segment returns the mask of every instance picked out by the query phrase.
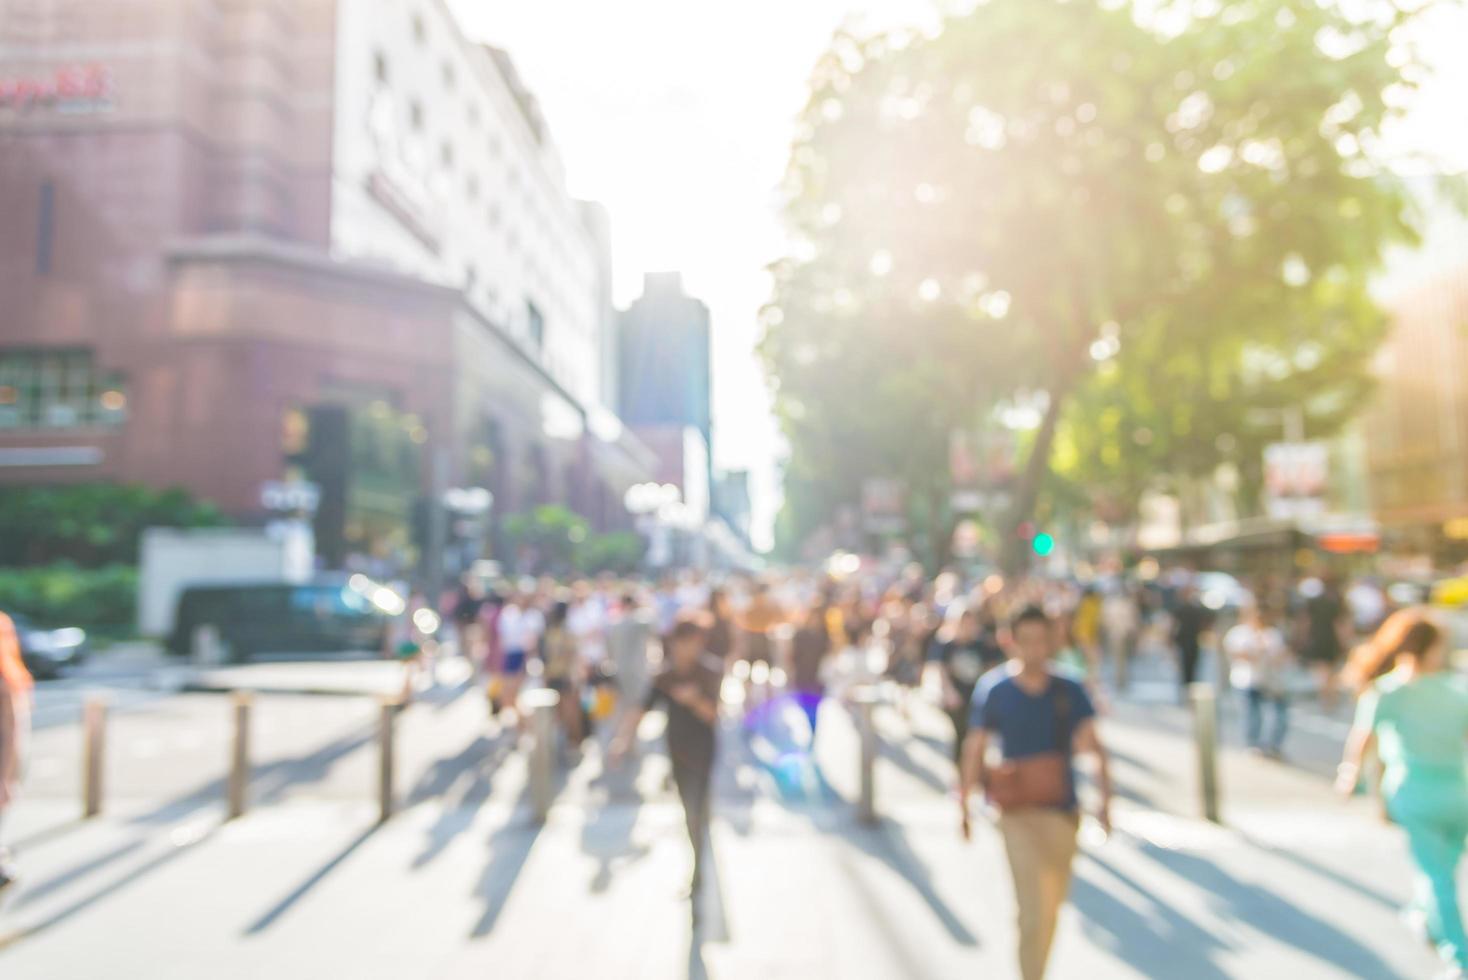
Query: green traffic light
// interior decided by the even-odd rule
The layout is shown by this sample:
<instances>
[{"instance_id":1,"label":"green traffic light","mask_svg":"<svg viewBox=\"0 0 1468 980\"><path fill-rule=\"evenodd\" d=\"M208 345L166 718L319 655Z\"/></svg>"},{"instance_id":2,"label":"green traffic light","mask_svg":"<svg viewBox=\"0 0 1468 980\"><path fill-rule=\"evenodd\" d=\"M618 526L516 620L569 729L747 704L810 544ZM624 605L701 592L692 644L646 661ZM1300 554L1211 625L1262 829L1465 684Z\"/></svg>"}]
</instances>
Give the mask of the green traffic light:
<instances>
[{"instance_id":1,"label":"green traffic light","mask_svg":"<svg viewBox=\"0 0 1468 980\"><path fill-rule=\"evenodd\" d=\"M1042 557L1049 556L1055 549L1055 540L1051 535L1044 533L1040 533L1035 536L1032 541L1032 546L1034 553Z\"/></svg>"}]
</instances>

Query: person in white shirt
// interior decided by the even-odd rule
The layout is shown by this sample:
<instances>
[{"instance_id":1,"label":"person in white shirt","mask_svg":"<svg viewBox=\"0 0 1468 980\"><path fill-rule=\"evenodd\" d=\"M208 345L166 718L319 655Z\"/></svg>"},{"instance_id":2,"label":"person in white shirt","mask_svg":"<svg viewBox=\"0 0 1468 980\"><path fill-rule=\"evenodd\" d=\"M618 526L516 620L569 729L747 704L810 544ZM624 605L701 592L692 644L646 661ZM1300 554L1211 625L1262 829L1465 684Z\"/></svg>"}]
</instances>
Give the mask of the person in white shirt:
<instances>
[{"instance_id":1,"label":"person in white shirt","mask_svg":"<svg viewBox=\"0 0 1468 980\"><path fill-rule=\"evenodd\" d=\"M1247 738L1250 748L1274 758L1282 757L1282 745L1287 733L1289 700L1286 682L1292 655L1280 631L1269 622L1269 617L1255 604L1241 611L1241 621L1226 633L1223 640L1223 650L1229 660L1231 685L1245 697ZM1268 738L1264 736L1263 714L1266 703L1272 708L1273 721Z\"/></svg>"},{"instance_id":2,"label":"person in white shirt","mask_svg":"<svg viewBox=\"0 0 1468 980\"><path fill-rule=\"evenodd\" d=\"M576 640L584 662L593 669L599 668L606 657L606 647L607 611L600 596L593 592L589 583L579 581L574 588L574 597L566 627Z\"/></svg>"},{"instance_id":3,"label":"person in white shirt","mask_svg":"<svg viewBox=\"0 0 1468 980\"><path fill-rule=\"evenodd\" d=\"M504 682L501 694L501 703L508 707L516 706L519 691L524 679L527 661L538 649L540 638L545 630L545 618L541 611L533 605L532 597L522 592L512 596L500 614L497 627L503 659Z\"/></svg>"}]
</instances>

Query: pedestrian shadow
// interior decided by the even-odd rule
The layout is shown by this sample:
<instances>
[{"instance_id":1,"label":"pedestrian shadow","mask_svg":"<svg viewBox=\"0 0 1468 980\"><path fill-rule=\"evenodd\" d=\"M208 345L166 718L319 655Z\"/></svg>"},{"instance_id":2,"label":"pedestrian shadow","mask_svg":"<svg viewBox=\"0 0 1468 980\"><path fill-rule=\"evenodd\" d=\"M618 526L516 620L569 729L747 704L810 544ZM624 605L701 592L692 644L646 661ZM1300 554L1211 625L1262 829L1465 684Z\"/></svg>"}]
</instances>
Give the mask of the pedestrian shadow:
<instances>
[{"instance_id":1,"label":"pedestrian shadow","mask_svg":"<svg viewBox=\"0 0 1468 980\"><path fill-rule=\"evenodd\" d=\"M34 937L79 914L126 889L140 880L173 863L193 851L196 846L212 838L219 828L217 823L201 834L176 841L163 851L100 888L36 922L0 935L0 952L20 942ZM96 870L95 866L87 871Z\"/></svg>"},{"instance_id":2,"label":"pedestrian shadow","mask_svg":"<svg viewBox=\"0 0 1468 980\"><path fill-rule=\"evenodd\" d=\"M37 830L23 837L11 841L10 847L19 853L31 848L39 848L53 841L61 838L80 829L86 825L86 820L75 818L59 824Z\"/></svg>"},{"instance_id":3,"label":"pedestrian shadow","mask_svg":"<svg viewBox=\"0 0 1468 980\"><path fill-rule=\"evenodd\" d=\"M945 740L931 734L914 732L912 736L913 742L924 747L940 757L947 766L955 768L953 758L953 743L952 739Z\"/></svg>"},{"instance_id":4,"label":"pedestrian shadow","mask_svg":"<svg viewBox=\"0 0 1468 980\"><path fill-rule=\"evenodd\" d=\"M513 750L516 739L513 733L501 733L494 738L478 736L456 755L436 762L421 778L407 796L409 806L435 799L441 800L439 815L428 831L428 837L423 850L411 863L414 870L421 870L442 854L456 837L472 827L476 816L491 795L493 780L502 762ZM450 798L450 793L466 776L471 777L467 787L457 798Z\"/></svg>"},{"instance_id":5,"label":"pedestrian shadow","mask_svg":"<svg viewBox=\"0 0 1468 980\"><path fill-rule=\"evenodd\" d=\"M704 901L702 909L691 909L690 945L688 964L688 980L710 980L704 954L704 947L710 943L728 944L730 938L721 885L717 869L717 862L710 838L705 859L705 880L701 897ZM712 896L712 903L706 900Z\"/></svg>"},{"instance_id":6,"label":"pedestrian shadow","mask_svg":"<svg viewBox=\"0 0 1468 980\"><path fill-rule=\"evenodd\" d=\"M1180 976L1178 965L1179 951L1186 951L1188 966L1186 974L1191 980L1229 980L1229 974L1212 961L1217 954L1231 948L1212 932L1183 915L1096 853L1088 853L1071 882L1071 902L1084 919L1082 928L1089 938L1146 977ZM1093 880L1093 870L1103 871L1147 908L1145 913L1137 911L1133 903L1121 900L1118 887Z\"/></svg>"},{"instance_id":7,"label":"pedestrian shadow","mask_svg":"<svg viewBox=\"0 0 1468 980\"><path fill-rule=\"evenodd\" d=\"M253 922L244 931L244 935L253 936L264 932L294 907L316 887L345 862L383 826L379 823L368 827L352 840L340 851L307 877L282 899Z\"/></svg>"},{"instance_id":8,"label":"pedestrian shadow","mask_svg":"<svg viewBox=\"0 0 1468 980\"><path fill-rule=\"evenodd\" d=\"M1394 972L1374 951L1363 945L1349 933L1313 915L1275 893L1252 883L1243 882L1211 862L1195 854L1143 845L1138 851L1205 893L1209 902L1224 915L1332 964L1348 975L1394 977Z\"/></svg>"},{"instance_id":9,"label":"pedestrian shadow","mask_svg":"<svg viewBox=\"0 0 1468 980\"><path fill-rule=\"evenodd\" d=\"M841 839L863 853L880 861L898 874L923 900L954 941L966 947L979 947L979 940L957 916L933 886L930 871L912 848L905 833L899 824L883 819L874 826L853 826L841 835Z\"/></svg>"},{"instance_id":10,"label":"pedestrian shadow","mask_svg":"<svg viewBox=\"0 0 1468 980\"><path fill-rule=\"evenodd\" d=\"M648 846L634 843L632 837L640 809L641 800L635 790L636 782L646 756L638 755L636 765L604 770L591 784L606 789L607 796L582 825L581 850L598 863L590 884L590 890L598 895L609 888L616 870L643 859L651 851Z\"/></svg>"},{"instance_id":11,"label":"pedestrian shadow","mask_svg":"<svg viewBox=\"0 0 1468 980\"><path fill-rule=\"evenodd\" d=\"M129 842L78 863L33 885L26 884L16 903L18 909L40 900L48 895L88 876L142 849L145 845L144 839L135 839Z\"/></svg>"},{"instance_id":12,"label":"pedestrian shadow","mask_svg":"<svg viewBox=\"0 0 1468 980\"><path fill-rule=\"evenodd\" d=\"M528 812L532 802L530 785L528 782L513 808L511 817L490 836L487 845L489 859L474 890L474 896L484 902L483 913L471 931L471 939L481 939L491 934L543 828L543 824L535 820L523 820L519 815ZM564 772L560 781L564 784Z\"/></svg>"},{"instance_id":13,"label":"pedestrian shadow","mask_svg":"<svg viewBox=\"0 0 1468 980\"><path fill-rule=\"evenodd\" d=\"M947 794L952 787L930 769L916 762L907 751L899 748L888 739L878 736L877 741L878 756L897 767L903 772L924 784L928 788L938 794Z\"/></svg>"},{"instance_id":14,"label":"pedestrian shadow","mask_svg":"<svg viewBox=\"0 0 1468 980\"><path fill-rule=\"evenodd\" d=\"M374 723L340 736L310 752L295 756L275 759L252 768L250 775L250 793L252 801L259 806L278 803L289 789L307 783L318 782L326 777L337 763L374 740L379 727ZM225 798L228 782L227 776L221 776L201 784L180 796L162 803L151 810L128 819L128 824L148 826L172 823L194 811L216 804Z\"/></svg>"},{"instance_id":15,"label":"pedestrian shadow","mask_svg":"<svg viewBox=\"0 0 1468 980\"><path fill-rule=\"evenodd\" d=\"M1108 743L1106 747L1108 756L1112 762L1117 762L1145 773L1152 773L1157 770L1152 763L1138 756L1119 749Z\"/></svg>"},{"instance_id":16,"label":"pedestrian shadow","mask_svg":"<svg viewBox=\"0 0 1468 980\"><path fill-rule=\"evenodd\" d=\"M417 695L416 700L423 704L431 707L435 714L441 713L456 703L464 695L477 686L472 675L454 684L446 686L435 685L424 692Z\"/></svg>"},{"instance_id":17,"label":"pedestrian shadow","mask_svg":"<svg viewBox=\"0 0 1468 980\"><path fill-rule=\"evenodd\" d=\"M1243 834L1243 838L1251 846L1263 852L1291 863L1300 868L1347 889L1394 912L1402 908L1406 900L1395 899L1363 882L1326 866L1302 854L1263 843Z\"/></svg>"}]
</instances>

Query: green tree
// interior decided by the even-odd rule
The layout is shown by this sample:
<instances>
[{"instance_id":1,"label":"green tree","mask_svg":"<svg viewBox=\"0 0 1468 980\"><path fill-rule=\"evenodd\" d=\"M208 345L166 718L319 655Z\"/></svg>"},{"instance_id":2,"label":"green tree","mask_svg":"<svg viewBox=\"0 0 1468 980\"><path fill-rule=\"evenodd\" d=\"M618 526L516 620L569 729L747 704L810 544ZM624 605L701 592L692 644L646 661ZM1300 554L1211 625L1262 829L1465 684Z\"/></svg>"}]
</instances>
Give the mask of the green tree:
<instances>
[{"instance_id":1,"label":"green tree","mask_svg":"<svg viewBox=\"0 0 1468 980\"><path fill-rule=\"evenodd\" d=\"M1380 136L1420 74L1392 33L1411 16L1404 5L1382 2L1356 12L1293 0L1251 0L1137 5L1071 0L991 0L947 21L934 38L861 40L840 34L818 66L790 162L787 216L798 245L792 257L777 265L763 348L796 467L844 479L853 470L884 468L925 481L943 473L935 447L947 429L1021 397L1043 406L1001 534L1007 568L1023 561L1014 529L1033 513L1064 423L1076 476L1101 478L1122 496L1155 464L1203 470L1245 442L1237 408L1352 391L1384 325L1365 288L1388 242L1412 240L1407 189L1384 165Z\"/></svg>"},{"instance_id":2,"label":"green tree","mask_svg":"<svg viewBox=\"0 0 1468 980\"><path fill-rule=\"evenodd\" d=\"M577 551L589 538L589 526L585 518L562 505L543 505L526 514L508 515L504 520L504 530L516 551L530 566L522 571L567 573L575 569Z\"/></svg>"},{"instance_id":3,"label":"green tree","mask_svg":"<svg viewBox=\"0 0 1468 980\"><path fill-rule=\"evenodd\" d=\"M186 490L175 488L159 490L136 484L93 483L62 486L0 487L0 565L36 565L65 561L88 567L117 563L136 564L141 531L149 527L211 527L228 523L214 505L196 501Z\"/></svg>"}]
</instances>

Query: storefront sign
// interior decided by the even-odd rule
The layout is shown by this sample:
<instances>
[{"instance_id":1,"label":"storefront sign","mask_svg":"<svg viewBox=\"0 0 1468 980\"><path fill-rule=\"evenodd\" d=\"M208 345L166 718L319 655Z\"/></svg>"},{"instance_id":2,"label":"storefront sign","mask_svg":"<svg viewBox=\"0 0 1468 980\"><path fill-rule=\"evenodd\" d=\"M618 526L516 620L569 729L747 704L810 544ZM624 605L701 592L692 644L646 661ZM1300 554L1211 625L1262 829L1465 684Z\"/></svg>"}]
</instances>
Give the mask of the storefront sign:
<instances>
[{"instance_id":1,"label":"storefront sign","mask_svg":"<svg viewBox=\"0 0 1468 980\"><path fill-rule=\"evenodd\" d=\"M1266 510L1269 516L1282 519L1316 516L1325 512L1325 499L1329 478L1329 450L1325 442L1280 443L1267 446L1264 455L1265 470L1264 474Z\"/></svg>"},{"instance_id":2,"label":"storefront sign","mask_svg":"<svg viewBox=\"0 0 1468 980\"><path fill-rule=\"evenodd\" d=\"M15 78L0 78L0 109L10 109L20 112L49 109L59 112L72 113L103 111L112 107L112 87L109 71L99 66L59 68L52 75Z\"/></svg>"},{"instance_id":3,"label":"storefront sign","mask_svg":"<svg viewBox=\"0 0 1468 980\"><path fill-rule=\"evenodd\" d=\"M263 484L261 491L261 506L268 510L278 512L300 512L310 514L315 512L319 507L321 492L317 484L301 481L270 481Z\"/></svg>"}]
</instances>

